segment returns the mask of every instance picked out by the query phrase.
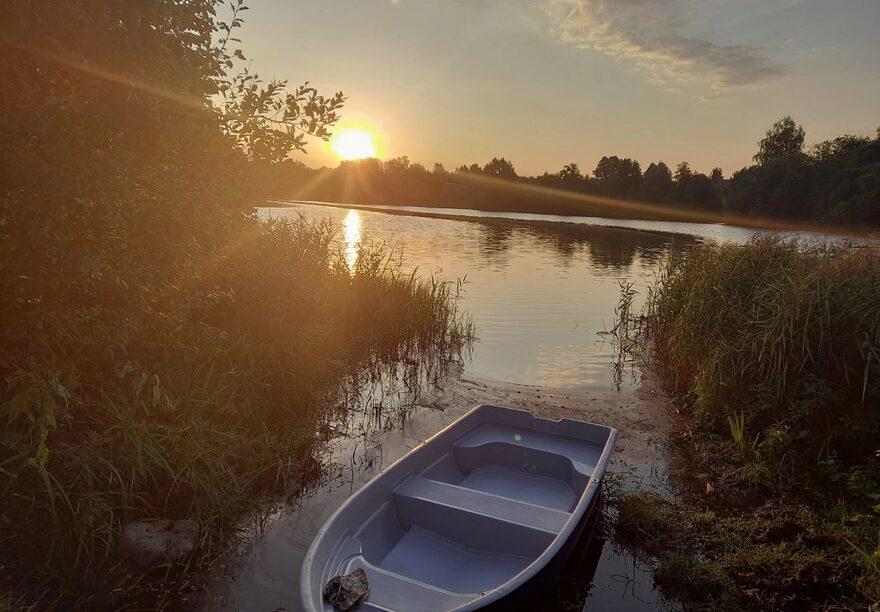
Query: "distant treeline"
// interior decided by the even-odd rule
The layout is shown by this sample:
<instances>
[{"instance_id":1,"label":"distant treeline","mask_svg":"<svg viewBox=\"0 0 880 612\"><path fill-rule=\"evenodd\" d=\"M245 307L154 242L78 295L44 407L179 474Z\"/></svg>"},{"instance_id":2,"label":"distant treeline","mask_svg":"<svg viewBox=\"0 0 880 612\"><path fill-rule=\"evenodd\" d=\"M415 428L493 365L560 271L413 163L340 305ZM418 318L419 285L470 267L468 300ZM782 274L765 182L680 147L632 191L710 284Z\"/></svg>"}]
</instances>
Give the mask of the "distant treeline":
<instances>
[{"instance_id":1,"label":"distant treeline","mask_svg":"<svg viewBox=\"0 0 880 612\"><path fill-rule=\"evenodd\" d=\"M430 170L404 156L384 161L371 159L343 162L336 168L313 169L291 159L274 167L268 181L275 196L362 204L415 205L623 217L708 219L710 214L742 215L851 226L880 226L880 128L877 138L846 135L804 148L805 131L788 116L775 123L759 143L754 165L736 171L729 179L717 167L708 175L693 171L688 162L680 162L673 171L665 162L650 163L643 171L639 161L609 155L601 159L590 175L571 162L557 172L533 176L519 176L510 160L498 157L481 166L475 163L449 171L438 163ZM642 204L663 205L659 210Z\"/></svg>"}]
</instances>

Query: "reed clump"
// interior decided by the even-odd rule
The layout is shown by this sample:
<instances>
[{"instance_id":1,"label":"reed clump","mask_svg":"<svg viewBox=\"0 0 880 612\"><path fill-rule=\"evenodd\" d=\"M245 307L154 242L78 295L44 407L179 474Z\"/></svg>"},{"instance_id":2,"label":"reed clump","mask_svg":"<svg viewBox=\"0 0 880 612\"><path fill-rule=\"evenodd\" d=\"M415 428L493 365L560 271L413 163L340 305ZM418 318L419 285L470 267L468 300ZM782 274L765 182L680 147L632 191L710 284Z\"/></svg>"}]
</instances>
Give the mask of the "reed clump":
<instances>
[{"instance_id":1,"label":"reed clump","mask_svg":"<svg viewBox=\"0 0 880 612\"><path fill-rule=\"evenodd\" d=\"M441 363L455 357L471 338L472 326L457 309L456 286L402 273L385 248L366 248L352 271L334 245L332 226L301 221L243 224L235 241L205 256L193 250L173 280L147 285L145 280L116 305L102 292L96 308L42 308L42 332L27 342L9 342L4 356L3 417L6 427L0 440L0 486L2 509L0 562L27 601L116 608L143 596L143 585L159 589L148 599L151 607L174 594L170 584L215 553L248 515L269 501L297 491L315 471L311 451L317 440L326 400L350 372L400 362ZM120 531L128 521L153 518L192 519L202 527L196 553L175 567L161 568L172 581L145 581L126 567L117 550ZM5 328L7 340L16 330Z\"/></svg>"},{"instance_id":2,"label":"reed clump","mask_svg":"<svg viewBox=\"0 0 880 612\"><path fill-rule=\"evenodd\" d=\"M648 300L649 335L657 367L674 392L688 399L694 418L719 432L728 429L739 437L739 448L750 453L760 452L790 463L806 457L816 462L835 461L848 465L873 465L880 437L880 249L875 245L814 245L771 238L759 238L744 246L705 246L670 264L659 278Z\"/></svg>"},{"instance_id":3,"label":"reed clump","mask_svg":"<svg viewBox=\"0 0 880 612\"><path fill-rule=\"evenodd\" d=\"M667 265L648 297L642 333L654 366L683 411L687 427L680 440L713 488L691 492L688 506L675 507L678 523L691 525L687 531L669 533L669 544L694 553L702 568L707 560L738 592L750 595L715 603L722 609L794 609L871 604L880 594L880 385L880 248L875 244L813 244L763 236L744 246L702 246ZM683 557L661 563L657 580L669 587L671 578L680 574ZM679 597L704 601L703 594L679 591ZM713 520L707 522L694 513L706 507Z\"/></svg>"}]
</instances>

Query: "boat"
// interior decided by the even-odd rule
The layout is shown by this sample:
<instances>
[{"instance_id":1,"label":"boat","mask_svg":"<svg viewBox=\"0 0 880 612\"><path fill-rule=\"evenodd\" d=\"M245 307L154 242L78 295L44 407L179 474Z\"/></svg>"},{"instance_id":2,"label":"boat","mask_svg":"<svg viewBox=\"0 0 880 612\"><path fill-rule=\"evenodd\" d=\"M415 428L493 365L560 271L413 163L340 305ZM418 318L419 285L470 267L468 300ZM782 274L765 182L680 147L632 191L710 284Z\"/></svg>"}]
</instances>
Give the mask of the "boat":
<instances>
[{"instance_id":1,"label":"boat","mask_svg":"<svg viewBox=\"0 0 880 612\"><path fill-rule=\"evenodd\" d=\"M598 506L600 483L618 435L615 428L570 419L552 420L537 417L526 411L481 404L405 455L351 496L324 524L306 554L301 571L301 604L307 612L334 612L334 606L324 599L324 588L333 578L365 572L370 591L357 607L358 611L433 611L491 609L510 609L516 602L539 591L561 569Z\"/></svg>"}]
</instances>

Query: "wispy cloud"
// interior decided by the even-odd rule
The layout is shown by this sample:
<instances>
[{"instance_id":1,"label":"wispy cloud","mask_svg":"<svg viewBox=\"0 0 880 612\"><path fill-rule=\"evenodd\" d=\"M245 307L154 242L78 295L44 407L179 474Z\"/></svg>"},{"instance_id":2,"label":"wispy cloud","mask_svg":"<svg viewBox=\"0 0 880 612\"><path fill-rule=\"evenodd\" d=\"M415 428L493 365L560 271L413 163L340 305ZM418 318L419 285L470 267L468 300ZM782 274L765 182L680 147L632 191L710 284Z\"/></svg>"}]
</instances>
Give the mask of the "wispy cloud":
<instances>
[{"instance_id":1,"label":"wispy cloud","mask_svg":"<svg viewBox=\"0 0 880 612\"><path fill-rule=\"evenodd\" d=\"M715 96L733 88L753 85L779 76L785 72L785 68L766 57L759 48L743 45L726 45L715 42L706 37L685 34L689 24L682 0L547 0L547 11L557 25L559 35L563 41L614 56L631 59L639 69L649 75L650 80L668 87L688 81L700 81L708 84Z\"/></svg>"}]
</instances>

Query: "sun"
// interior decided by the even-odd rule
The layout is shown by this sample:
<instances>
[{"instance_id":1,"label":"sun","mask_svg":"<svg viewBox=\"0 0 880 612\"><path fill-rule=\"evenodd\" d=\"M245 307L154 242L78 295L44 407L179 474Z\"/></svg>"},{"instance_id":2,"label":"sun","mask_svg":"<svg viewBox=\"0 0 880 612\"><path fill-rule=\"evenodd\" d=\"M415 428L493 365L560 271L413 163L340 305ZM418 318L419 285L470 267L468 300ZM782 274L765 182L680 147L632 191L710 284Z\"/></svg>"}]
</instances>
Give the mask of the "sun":
<instances>
[{"instance_id":1,"label":"sun","mask_svg":"<svg viewBox=\"0 0 880 612\"><path fill-rule=\"evenodd\" d=\"M344 128L334 134L330 146L331 150L343 160L351 160L377 157L377 152L376 139L375 135L366 129L358 128Z\"/></svg>"}]
</instances>

